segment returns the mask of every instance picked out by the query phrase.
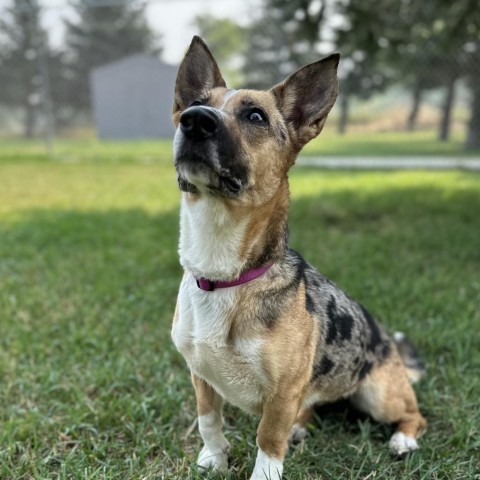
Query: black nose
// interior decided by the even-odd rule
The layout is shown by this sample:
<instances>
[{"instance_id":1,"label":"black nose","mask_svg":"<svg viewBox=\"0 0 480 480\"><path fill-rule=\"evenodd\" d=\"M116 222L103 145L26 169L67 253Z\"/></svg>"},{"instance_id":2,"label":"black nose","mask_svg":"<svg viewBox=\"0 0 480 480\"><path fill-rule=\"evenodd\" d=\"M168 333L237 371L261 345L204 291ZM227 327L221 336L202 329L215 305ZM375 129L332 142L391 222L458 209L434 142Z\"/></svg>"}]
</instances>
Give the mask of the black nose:
<instances>
[{"instance_id":1,"label":"black nose","mask_svg":"<svg viewBox=\"0 0 480 480\"><path fill-rule=\"evenodd\" d=\"M180 118L180 127L184 135L195 140L203 140L215 135L218 125L218 120L214 113L208 108L200 106L192 106L183 112Z\"/></svg>"}]
</instances>

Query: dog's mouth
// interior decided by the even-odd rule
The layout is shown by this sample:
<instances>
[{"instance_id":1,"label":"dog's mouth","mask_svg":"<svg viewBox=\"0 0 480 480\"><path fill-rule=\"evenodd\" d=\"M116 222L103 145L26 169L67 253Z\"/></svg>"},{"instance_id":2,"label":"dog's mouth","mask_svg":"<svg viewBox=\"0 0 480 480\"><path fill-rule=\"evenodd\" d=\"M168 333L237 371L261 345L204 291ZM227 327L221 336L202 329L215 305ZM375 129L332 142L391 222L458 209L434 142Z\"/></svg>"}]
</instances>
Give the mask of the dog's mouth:
<instances>
[{"instance_id":1,"label":"dog's mouth","mask_svg":"<svg viewBox=\"0 0 480 480\"><path fill-rule=\"evenodd\" d=\"M186 155L182 154L175 157L175 163L180 184L188 183L200 190L211 194L229 196L238 196L241 192L244 186L242 179L236 177L228 168L222 167L219 162L215 161L215 157L193 154Z\"/></svg>"}]
</instances>

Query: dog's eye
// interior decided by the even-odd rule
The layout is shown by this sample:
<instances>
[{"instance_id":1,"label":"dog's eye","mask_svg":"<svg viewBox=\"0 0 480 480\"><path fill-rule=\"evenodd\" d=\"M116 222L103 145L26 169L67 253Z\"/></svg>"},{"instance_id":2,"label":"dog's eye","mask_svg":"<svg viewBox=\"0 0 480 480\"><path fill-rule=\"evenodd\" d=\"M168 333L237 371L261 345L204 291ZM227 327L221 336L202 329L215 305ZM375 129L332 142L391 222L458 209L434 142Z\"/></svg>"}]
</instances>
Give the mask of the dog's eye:
<instances>
[{"instance_id":1,"label":"dog's eye","mask_svg":"<svg viewBox=\"0 0 480 480\"><path fill-rule=\"evenodd\" d=\"M254 109L248 113L247 117L250 122L257 124L262 124L266 123L266 116L264 112L262 110L258 109Z\"/></svg>"}]
</instances>

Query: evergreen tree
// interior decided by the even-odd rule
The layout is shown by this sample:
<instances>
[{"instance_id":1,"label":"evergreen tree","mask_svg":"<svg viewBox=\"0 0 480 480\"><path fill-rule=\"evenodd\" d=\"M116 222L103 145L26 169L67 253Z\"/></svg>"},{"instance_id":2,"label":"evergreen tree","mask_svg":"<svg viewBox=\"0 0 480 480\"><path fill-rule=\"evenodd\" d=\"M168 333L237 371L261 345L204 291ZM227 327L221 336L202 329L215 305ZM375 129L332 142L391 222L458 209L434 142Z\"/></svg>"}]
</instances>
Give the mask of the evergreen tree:
<instances>
[{"instance_id":1,"label":"evergreen tree","mask_svg":"<svg viewBox=\"0 0 480 480\"><path fill-rule=\"evenodd\" d=\"M75 21L65 20L66 30L66 52L69 58L68 63L68 74L69 80L66 94L68 103L80 110L88 110L90 106L90 98L89 77L92 69L135 53L148 53L159 55L161 51L159 44L159 40L150 29L145 18L145 5L126 3L120 0L106 4L103 0L78 0L73 5L79 20Z\"/></svg>"},{"instance_id":2,"label":"evergreen tree","mask_svg":"<svg viewBox=\"0 0 480 480\"><path fill-rule=\"evenodd\" d=\"M40 92L41 80L39 76L38 59L39 54L46 54L47 45L45 32L40 28L40 11L35 0L13 0L12 5L6 9L6 15L0 19L0 31L4 32L0 40L0 104L14 108L20 107L23 111L23 135L28 138L33 137L41 97Z\"/></svg>"}]
</instances>

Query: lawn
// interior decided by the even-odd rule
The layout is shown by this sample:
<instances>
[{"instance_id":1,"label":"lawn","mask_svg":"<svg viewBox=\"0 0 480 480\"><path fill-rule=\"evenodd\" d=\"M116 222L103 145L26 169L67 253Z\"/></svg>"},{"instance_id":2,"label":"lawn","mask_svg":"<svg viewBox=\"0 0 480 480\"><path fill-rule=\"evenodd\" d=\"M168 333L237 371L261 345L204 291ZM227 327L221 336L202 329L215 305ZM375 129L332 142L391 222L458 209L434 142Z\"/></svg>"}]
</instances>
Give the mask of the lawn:
<instances>
[{"instance_id":1,"label":"lawn","mask_svg":"<svg viewBox=\"0 0 480 480\"><path fill-rule=\"evenodd\" d=\"M308 144L301 155L312 156L366 156L383 157L400 156L461 157L480 156L480 151L466 151L463 144L464 140L463 135L455 131L448 142L439 142L435 131L397 132L351 132L344 136L338 135L331 126L319 137ZM57 139L54 144L53 158L58 161L73 163L83 161L126 163L133 161L144 163L154 163L159 160L168 161L171 157L171 141L163 140L117 141L99 141L93 138L83 139ZM0 139L0 162L44 161L48 159L44 143L40 140L29 141Z\"/></svg>"},{"instance_id":2,"label":"lawn","mask_svg":"<svg viewBox=\"0 0 480 480\"><path fill-rule=\"evenodd\" d=\"M95 141L62 147L71 153L54 162L42 157L41 145L0 144L0 476L1 480L41 479L200 479L193 462L201 444L197 431L190 428L195 418L194 394L184 362L172 345L169 332L181 270L177 258L178 195L168 144L148 143L112 144L105 148ZM392 428L379 425L342 404L320 410L306 443L290 450L285 465L285 478L295 479L475 479L480 473L480 174L461 172L329 172L298 167L292 171L291 243L316 266L369 308L390 330L403 330L416 342L428 365L428 376L415 388L430 428L421 442L422 449L401 462L391 459L386 445ZM255 461L255 430L258 420L230 406L226 407L226 435L233 447L230 479L247 479Z\"/></svg>"}]
</instances>

